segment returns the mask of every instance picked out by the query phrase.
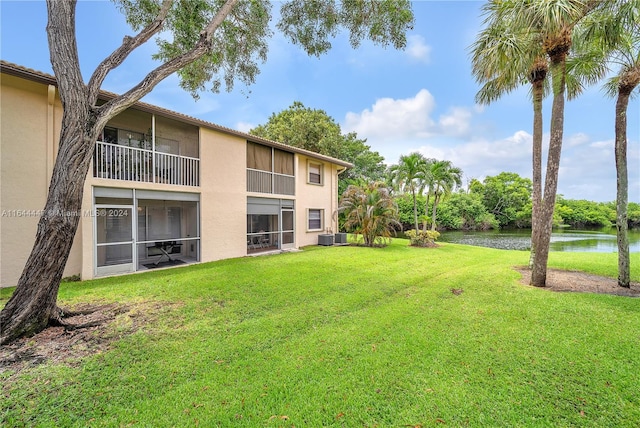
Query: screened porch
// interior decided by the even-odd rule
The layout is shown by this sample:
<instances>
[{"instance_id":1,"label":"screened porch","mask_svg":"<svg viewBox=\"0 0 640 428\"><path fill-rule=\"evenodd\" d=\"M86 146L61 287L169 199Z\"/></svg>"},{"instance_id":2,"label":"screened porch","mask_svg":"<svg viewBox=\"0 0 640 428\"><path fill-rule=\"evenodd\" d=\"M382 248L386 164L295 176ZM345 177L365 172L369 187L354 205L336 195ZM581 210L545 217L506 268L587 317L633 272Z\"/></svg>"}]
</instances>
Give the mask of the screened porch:
<instances>
[{"instance_id":1,"label":"screened porch","mask_svg":"<svg viewBox=\"0 0 640 428\"><path fill-rule=\"evenodd\" d=\"M290 200L259 198L249 197L247 207L247 233L246 237L247 245L247 255L285 249L294 247L295 243L294 226L294 203Z\"/></svg>"},{"instance_id":2,"label":"screened porch","mask_svg":"<svg viewBox=\"0 0 640 428\"><path fill-rule=\"evenodd\" d=\"M200 260L199 207L199 195L191 194L121 189L94 188L95 202L94 226L95 230L95 275L101 276L195 263Z\"/></svg>"}]
</instances>

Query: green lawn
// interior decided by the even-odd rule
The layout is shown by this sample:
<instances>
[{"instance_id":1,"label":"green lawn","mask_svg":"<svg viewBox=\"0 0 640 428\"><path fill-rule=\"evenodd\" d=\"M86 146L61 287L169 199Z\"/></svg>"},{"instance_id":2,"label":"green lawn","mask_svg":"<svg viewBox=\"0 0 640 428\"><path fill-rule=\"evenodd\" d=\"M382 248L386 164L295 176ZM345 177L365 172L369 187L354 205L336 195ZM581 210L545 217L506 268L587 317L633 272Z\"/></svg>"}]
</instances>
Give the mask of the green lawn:
<instances>
[{"instance_id":1,"label":"green lawn","mask_svg":"<svg viewBox=\"0 0 640 428\"><path fill-rule=\"evenodd\" d=\"M160 318L133 334L120 339L109 351L83 360L75 366L43 364L7 381L10 373L4 372L0 423L10 426L247 426L317 427L490 426L640 426L640 299L602 295L559 293L523 286L512 266L527 264L529 253L447 244L435 249L410 248L405 240L397 239L383 250L357 247L310 247L299 253L228 260L169 270L62 285L59 295L63 305L97 301L130 303L151 301L166 303ZM551 253L549 265L616 277L616 254ZM632 254L632 280L640 281L640 254ZM457 296L451 292L453 288L465 290Z\"/></svg>"}]
</instances>

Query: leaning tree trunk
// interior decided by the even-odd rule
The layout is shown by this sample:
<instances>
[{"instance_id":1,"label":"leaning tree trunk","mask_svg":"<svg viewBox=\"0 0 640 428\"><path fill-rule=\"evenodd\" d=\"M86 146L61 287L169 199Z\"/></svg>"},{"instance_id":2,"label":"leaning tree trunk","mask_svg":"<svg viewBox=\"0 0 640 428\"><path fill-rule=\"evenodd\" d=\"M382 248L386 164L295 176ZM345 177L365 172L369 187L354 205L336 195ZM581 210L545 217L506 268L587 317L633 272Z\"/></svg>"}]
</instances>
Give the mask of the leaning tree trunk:
<instances>
[{"instance_id":1,"label":"leaning tree trunk","mask_svg":"<svg viewBox=\"0 0 640 428\"><path fill-rule=\"evenodd\" d=\"M70 251L80 218L84 183L92 155L94 137L82 126L88 123L86 110L75 114L64 113L61 138L45 207L37 228L34 246L19 280L15 291L0 313L0 323L2 330L0 337L0 344L5 344L21 336L34 334L53 322L60 322L60 312L56 304L58 289Z\"/></svg>"},{"instance_id":2,"label":"leaning tree trunk","mask_svg":"<svg viewBox=\"0 0 640 428\"><path fill-rule=\"evenodd\" d=\"M539 220L536 224L537 231L533 234L535 252L532 270L531 286L546 287L547 266L557 188L563 135L566 67L566 58L570 45L570 38L561 41L559 46L556 46L551 55L552 67L552 74L554 94L551 117L551 132L545 180L544 194L539 213Z\"/></svg>"},{"instance_id":3,"label":"leaning tree trunk","mask_svg":"<svg viewBox=\"0 0 640 428\"><path fill-rule=\"evenodd\" d=\"M533 125L532 160L532 209L531 230L532 230L529 268L533 267L536 251L536 239L534 238L539 228L540 209L542 192L542 145L543 123L542 111L543 85L547 70L546 61L545 61L532 71L530 78L532 85L534 118Z\"/></svg>"},{"instance_id":4,"label":"leaning tree trunk","mask_svg":"<svg viewBox=\"0 0 640 428\"><path fill-rule=\"evenodd\" d=\"M98 128L90 99L80 71L75 40L75 2L69 1L59 2L51 1L47 3L49 20L47 26L53 70L56 74L63 111L59 148L50 183L46 203L38 225L34 245L12 296L0 313L0 343L5 344L18 337L35 333L43 329L52 321L60 322L60 312L56 305L58 288L70 251L80 218L84 183L90 163Z\"/></svg>"},{"instance_id":5,"label":"leaning tree trunk","mask_svg":"<svg viewBox=\"0 0 640 428\"><path fill-rule=\"evenodd\" d=\"M628 182L627 159L627 138L626 134L627 120L627 108L631 90L625 87L621 87L619 91L616 106L615 131L615 156L617 180L616 219L618 254L618 286L630 288L630 264L628 230L628 216L627 212L628 202Z\"/></svg>"}]
</instances>

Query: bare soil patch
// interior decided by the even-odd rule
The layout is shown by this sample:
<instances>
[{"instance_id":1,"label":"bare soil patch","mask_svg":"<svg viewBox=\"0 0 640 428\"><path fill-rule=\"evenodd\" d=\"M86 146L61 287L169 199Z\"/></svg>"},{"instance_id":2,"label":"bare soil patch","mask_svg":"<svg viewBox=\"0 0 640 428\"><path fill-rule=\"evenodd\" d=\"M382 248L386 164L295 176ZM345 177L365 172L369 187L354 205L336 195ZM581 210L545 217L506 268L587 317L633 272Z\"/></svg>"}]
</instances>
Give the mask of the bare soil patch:
<instances>
[{"instance_id":1,"label":"bare soil patch","mask_svg":"<svg viewBox=\"0 0 640 428\"><path fill-rule=\"evenodd\" d=\"M78 314L64 318L65 322L72 326L88 326L73 329L57 326L48 328L33 336L19 339L11 344L0 346L0 373L9 372L13 375L18 374L24 370L48 362L72 365L76 364L84 357L105 352L113 342L136 331L156 317L160 309L167 306L158 302L145 302L132 305L127 305L115 303L105 304L98 304L94 303L78 305L67 309Z\"/></svg>"},{"instance_id":2,"label":"bare soil patch","mask_svg":"<svg viewBox=\"0 0 640 428\"><path fill-rule=\"evenodd\" d=\"M547 269L547 280L545 289L557 292L578 292L595 293L634 297L640 297L640 283L632 282L629 289L618 286L617 279L599 276L576 271L570 271L555 269ZM521 283L530 287L531 273L530 268L520 267L515 268L522 276Z\"/></svg>"}]
</instances>

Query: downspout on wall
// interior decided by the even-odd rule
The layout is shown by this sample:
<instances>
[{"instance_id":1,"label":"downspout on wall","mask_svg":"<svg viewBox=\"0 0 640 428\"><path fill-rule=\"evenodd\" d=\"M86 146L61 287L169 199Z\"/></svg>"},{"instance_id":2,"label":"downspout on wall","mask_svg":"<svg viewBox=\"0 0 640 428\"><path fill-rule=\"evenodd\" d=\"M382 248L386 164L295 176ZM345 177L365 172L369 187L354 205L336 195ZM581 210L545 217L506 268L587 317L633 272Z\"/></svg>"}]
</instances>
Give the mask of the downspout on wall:
<instances>
[{"instance_id":1,"label":"downspout on wall","mask_svg":"<svg viewBox=\"0 0 640 428\"><path fill-rule=\"evenodd\" d=\"M337 166L336 169L336 173L335 178L336 176L335 191L335 198L332 198L332 218L333 232L338 234L339 230L338 209L339 192L339 188L338 184L339 180L339 175L348 169L347 167L341 167ZM333 173L332 175L332 181L333 179ZM333 207L335 203L335 208Z\"/></svg>"}]
</instances>

